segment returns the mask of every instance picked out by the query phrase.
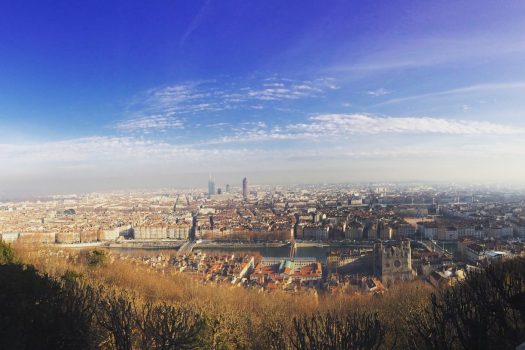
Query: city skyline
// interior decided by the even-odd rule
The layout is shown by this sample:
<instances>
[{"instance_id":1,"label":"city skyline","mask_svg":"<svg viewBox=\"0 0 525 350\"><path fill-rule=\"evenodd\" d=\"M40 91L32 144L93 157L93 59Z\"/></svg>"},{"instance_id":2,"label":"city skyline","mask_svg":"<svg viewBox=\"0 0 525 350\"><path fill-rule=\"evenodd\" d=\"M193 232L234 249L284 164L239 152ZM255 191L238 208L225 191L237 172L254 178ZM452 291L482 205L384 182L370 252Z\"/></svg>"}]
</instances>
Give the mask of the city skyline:
<instances>
[{"instance_id":1,"label":"city skyline","mask_svg":"<svg viewBox=\"0 0 525 350\"><path fill-rule=\"evenodd\" d=\"M524 185L525 123L523 118L525 83L524 53L525 5L521 2L438 2L394 1L380 6L341 2L262 3L199 1L188 3L163 1L145 4L133 2L95 2L76 7L62 1L51 7L42 3L0 5L5 18L0 25L0 42L3 54L0 58L0 196L85 192L114 189L205 186L209 173L216 175L217 183L238 185L245 176L254 184L390 181L470 182Z\"/></svg>"}]
</instances>

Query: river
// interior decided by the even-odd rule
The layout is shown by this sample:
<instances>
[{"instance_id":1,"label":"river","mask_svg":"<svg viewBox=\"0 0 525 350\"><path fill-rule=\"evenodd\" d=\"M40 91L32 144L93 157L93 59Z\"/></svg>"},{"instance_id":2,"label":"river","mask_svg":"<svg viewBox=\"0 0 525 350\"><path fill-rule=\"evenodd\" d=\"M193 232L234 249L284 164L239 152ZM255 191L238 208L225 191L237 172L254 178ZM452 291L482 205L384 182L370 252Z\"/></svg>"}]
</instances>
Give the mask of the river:
<instances>
[{"instance_id":1,"label":"river","mask_svg":"<svg viewBox=\"0 0 525 350\"><path fill-rule=\"evenodd\" d=\"M196 247L193 251L201 251L209 255L222 255L226 254L245 255L253 255L267 257L288 257L290 253L290 247L271 247L249 248L231 248L227 247L215 248L204 248ZM173 255L177 253L177 249L167 248L152 248L148 249L138 248L131 248L115 247L110 249L111 251L133 256L155 256L160 253L164 254ZM348 250L348 247L297 247L296 257L313 257L324 262L326 261L326 253L332 251L341 251Z\"/></svg>"}]
</instances>

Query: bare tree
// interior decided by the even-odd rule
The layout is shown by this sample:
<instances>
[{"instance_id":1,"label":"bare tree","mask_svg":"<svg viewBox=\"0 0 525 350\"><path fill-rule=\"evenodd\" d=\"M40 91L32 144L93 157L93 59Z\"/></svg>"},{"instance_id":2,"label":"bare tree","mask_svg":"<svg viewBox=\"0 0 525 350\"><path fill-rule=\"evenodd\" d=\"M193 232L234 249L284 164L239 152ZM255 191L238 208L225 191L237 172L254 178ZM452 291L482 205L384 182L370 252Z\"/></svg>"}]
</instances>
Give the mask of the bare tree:
<instances>
[{"instance_id":1,"label":"bare tree","mask_svg":"<svg viewBox=\"0 0 525 350\"><path fill-rule=\"evenodd\" d=\"M94 287L86 283L77 281L73 282L61 281L61 290L58 303L62 314L64 332L65 336L64 342L70 346L78 349L83 348L94 348L99 335L95 328L94 320L96 310L94 306L96 298L96 291Z\"/></svg>"},{"instance_id":2,"label":"bare tree","mask_svg":"<svg viewBox=\"0 0 525 350\"><path fill-rule=\"evenodd\" d=\"M379 320L376 314L355 312L342 317L336 316L330 313L324 314L316 314L310 317L294 318L294 327L295 333L292 337L291 341L294 348L300 350L344 350L367 349L378 349L384 342L386 330Z\"/></svg>"},{"instance_id":3,"label":"bare tree","mask_svg":"<svg viewBox=\"0 0 525 350\"><path fill-rule=\"evenodd\" d=\"M137 313L138 315L137 323L141 332L141 348L146 349L171 350L176 349L195 349L199 347L200 343L200 336L205 327L205 322L203 317L197 312L189 308L164 303L158 304L147 302L141 306Z\"/></svg>"},{"instance_id":4,"label":"bare tree","mask_svg":"<svg viewBox=\"0 0 525 350\"><path fill-rule=\"evenodd\" d=\"M420 341L419 350L424 346L429 349L439 348L448 349L481 349L514 348L525 340L525 259L520 258L490 265L485 270L469 273L463 282L432 295L429 308L424 312L414 316L411 325L411 329Z\"/></svg>"},{"instance_id":5,"label":"bare tree","mask_svg":"<svg viewBox=\"0 0 525 350\"><path fill-rule=\"evenodd\" d=\"M129 350L133 349L134 340L136 333L136 321L137 319L135 311L136 298L126 291L108 290L102 287L98 289L99 296L97 306L96 319L99 325L111 335L114 347L118 350Z\"/></svg>"}]
</instances>

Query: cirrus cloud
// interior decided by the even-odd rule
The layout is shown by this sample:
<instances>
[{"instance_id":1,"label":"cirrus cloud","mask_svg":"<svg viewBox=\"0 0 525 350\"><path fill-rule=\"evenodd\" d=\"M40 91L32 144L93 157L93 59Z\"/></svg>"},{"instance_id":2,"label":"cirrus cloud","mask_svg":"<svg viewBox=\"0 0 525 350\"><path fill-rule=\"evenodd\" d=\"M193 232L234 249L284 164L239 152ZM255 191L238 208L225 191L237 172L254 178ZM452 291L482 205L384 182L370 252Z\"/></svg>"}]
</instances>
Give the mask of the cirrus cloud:
<instances>
[{"instance_id":1,"label":"cirrus cloud","mask_svg":"<svg viewBox=\"0 0 525 350\"><path fill-rule=\"evenodd\" d=\"M481 121L464 120L424 117L383 117L359 114L326 114L310 117L310 123L302 123L288 126L289 129L294 130L334 134L361 134L396 133L430 133L441 134L472 135L511 134L524 133L525 129L521 127L515 127L491 122Z\"/></svg>"},{"instance_id":2,"label":"cirrus cloud","mask_svg":"<svg viewBox=\"0 0 525 350\"><path fill-rule=\"evenodd\" d=\"M264 125L256 125L252 127L236 129L231 135L226 135L211 141L211 143L257 142L277 140L312 140L329 138L333 140L346 138L352 135L383 134L431 134L454 135L502 135L521 134L525 133L525 128L483 121L450 119L426 117L387 117L359 114L321 114L309 118L307 122L268 126Z\"/></svg>"},{"instance_id":3,"label":"cirrus cloud","mask_svg":"<svg viewBox=\"0 0 525 350\"><path fill-rule=\"evenodd\" d=\"M135 118L121 121L117 122L114 126L115 129L121 131L128 131L145 130L154 129L158 130L175 129L180 129L184 128L184 122L180 119L169 116L161 115L154 115L148 116Z\"/></svg>"}]
</instances>

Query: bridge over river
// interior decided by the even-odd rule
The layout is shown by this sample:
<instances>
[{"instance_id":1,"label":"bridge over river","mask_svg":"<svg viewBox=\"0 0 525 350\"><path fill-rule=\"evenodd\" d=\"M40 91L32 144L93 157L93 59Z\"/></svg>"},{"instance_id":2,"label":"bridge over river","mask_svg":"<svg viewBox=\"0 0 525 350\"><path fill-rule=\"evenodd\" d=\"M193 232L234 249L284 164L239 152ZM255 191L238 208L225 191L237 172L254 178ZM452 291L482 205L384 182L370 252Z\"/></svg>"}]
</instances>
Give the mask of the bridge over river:
<instances>
[{"instance_id":1,"label":"bridge over river","mask_svg":"<svg viewBox=\"0 0 525 350\"><path fill-rule=\"evenodd\" d=\"M178 249L177 254L178 255L187 255L191 253L193 249L197 244L197 242L191 241L187 241Z\"/></svg>"},{"instance_id":2,"label":"bridge over river","mask_svg":"<svg viewBox=\"0 0 525 350\"><path fill-rule=\"evenodd\" d=\"M434 241L430 240L424 240L420 242L425 248L426 248L430 251L434 251L444 255L449 258L453 258L453 254L447 250L442 247Z\"/></svg>"}]
</instances>

